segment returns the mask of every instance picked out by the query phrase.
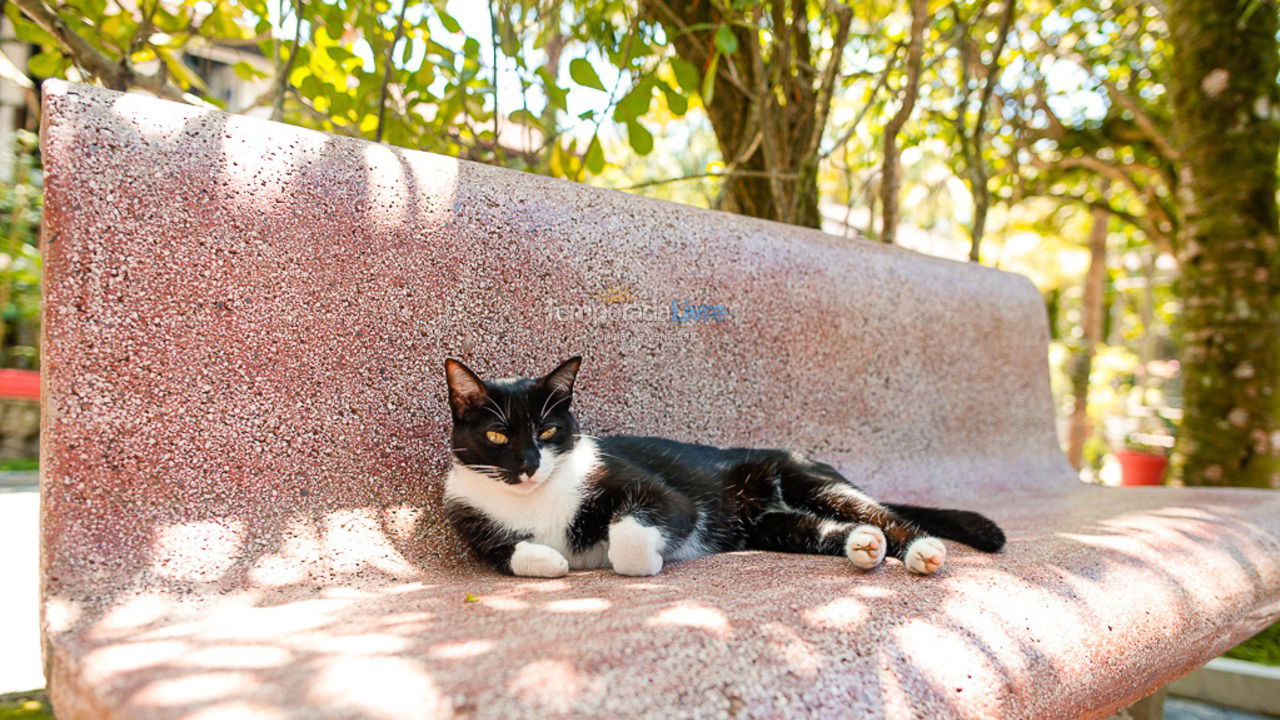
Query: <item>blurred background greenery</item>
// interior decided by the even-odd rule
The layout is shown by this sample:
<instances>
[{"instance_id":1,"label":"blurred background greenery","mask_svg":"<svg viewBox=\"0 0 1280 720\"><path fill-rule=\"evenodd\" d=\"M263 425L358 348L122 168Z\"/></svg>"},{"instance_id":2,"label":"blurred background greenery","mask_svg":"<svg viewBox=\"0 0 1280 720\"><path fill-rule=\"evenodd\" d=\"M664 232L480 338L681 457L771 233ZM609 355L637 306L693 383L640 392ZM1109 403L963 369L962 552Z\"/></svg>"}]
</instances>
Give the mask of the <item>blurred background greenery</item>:
<instances>
[{"instance_id":1,"label":"blurred background greenery","mask_svg":"<svg viewBox=\"0 0 1280 720\"><path fill-rule=\"evenodd\" d=\"M1280 255L1276 248L1276 2L1264 0L1210 3L1146 0L875 0L854 4L808 0L745 1L585 0L124 0L9 0L0 31L0 238L0 367L38 368L40 165L35 143L41 78L70 78L676 201L810 226L1027 274L1044 294L1052 335L1050 355L1064 447L1086 480L1119 482L1115 452L1126 448L1165 457L1176 447L1170 482L1280 487L1280 410L1269 384L1280 370Z\"/></svg>"}]
</instances>

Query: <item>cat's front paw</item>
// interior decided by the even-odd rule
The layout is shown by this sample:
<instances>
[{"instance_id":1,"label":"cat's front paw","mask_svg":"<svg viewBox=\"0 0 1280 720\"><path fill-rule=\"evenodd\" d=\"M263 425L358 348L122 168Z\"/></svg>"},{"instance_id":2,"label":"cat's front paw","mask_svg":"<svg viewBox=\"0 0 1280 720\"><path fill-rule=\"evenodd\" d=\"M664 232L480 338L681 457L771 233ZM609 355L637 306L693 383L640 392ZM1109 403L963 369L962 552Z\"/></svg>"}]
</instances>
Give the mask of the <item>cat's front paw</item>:
<instances>
[{"instance_id":1,"label":"cat's front paw","mask_svg":"<svg viewBox=\"0 0 1280 720\"><path fill-rule=\"evenodd\" d=\"M655 528L642 525L633 518L629 517L610 525L608 556L611 566L617 574L632 576L651 576L657 574L663 566L661 550L664 543L660 532Z\"/></svg>"},{"instance_id":2,"label":"cat's front paw","mask_svg":"<svg viewBox=\"0 0 1280 720\"><path fill-rule=\"evenodd\" d=\"M945 562L946 550L941 540L931 537L924 537L911 542L904 557L904 563L910 572L923 575L933 573Z\"/></svg>"},{"instance_id":3,"label":"cat's front paw","mask_svg":"<svg viewBox=\"0 0 1280 720\"><path fill-rule=\"evenodd\" d=\"M864 524L856 527L851 530L845 544L845 554L857 569L868 570L880 565L885 556L887 545L883 532L875 526Z\"/></svg>"},{"instance_id":4,"label":"cat's front paw","mask_svg":"<svg viewBox=\"0 0 1280 720\"><path fill-rule=\"evenodd\" d=\"M567 559L558 551L548 546L527 541L522 541L516 545L510 563L513 574L518 576L551 578L564 576L568 572L569 566Z\"/></svg>"}]
</instances>

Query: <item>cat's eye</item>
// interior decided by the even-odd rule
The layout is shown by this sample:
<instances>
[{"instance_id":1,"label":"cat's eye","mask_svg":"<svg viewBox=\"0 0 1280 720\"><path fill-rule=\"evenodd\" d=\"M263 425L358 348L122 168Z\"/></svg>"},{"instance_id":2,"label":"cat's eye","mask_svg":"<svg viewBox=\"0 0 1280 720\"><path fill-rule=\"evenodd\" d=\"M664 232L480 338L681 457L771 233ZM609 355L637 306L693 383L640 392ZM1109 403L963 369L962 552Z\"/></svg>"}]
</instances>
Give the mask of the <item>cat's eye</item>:
<instances>
[{"instance_id":1,"label":"cat's eye","mask_svg":"<svg viewBox=\"0 0 1280 720\"><path fill-rule=\"evenodd\" d=\"M494 431L486 431L486 438L492 443L496 445L505 445L508 441L508 437L502 433Z\"/></svg>"},{"instance_id":2,"label":"cat's eye","mask_svg":"<svg viewBox=\"0 0 1280 720\"><path fill-rule=\"evenodd\" d=\"M558 428L554 426L546 427L539 435L540 440L548 440L556 436Z\"/></svg>"}]
</instances>

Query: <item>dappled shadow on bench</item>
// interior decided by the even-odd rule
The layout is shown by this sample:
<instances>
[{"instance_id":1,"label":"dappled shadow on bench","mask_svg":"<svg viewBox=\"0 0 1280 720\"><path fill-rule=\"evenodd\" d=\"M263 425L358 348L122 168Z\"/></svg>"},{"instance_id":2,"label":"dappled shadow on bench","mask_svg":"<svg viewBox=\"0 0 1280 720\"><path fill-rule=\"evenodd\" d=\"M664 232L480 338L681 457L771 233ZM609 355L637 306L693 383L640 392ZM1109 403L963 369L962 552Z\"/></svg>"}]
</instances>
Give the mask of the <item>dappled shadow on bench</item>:
<instances>
[{"instance_id":1,"label":"dappled shadow on bench","mask_svg":"<svg viewBox=\"0 0 1280 720\"><path fill-rule=\"evenodd\" d=\"M446 711L487 714L588 711L613 699L640 709L648 691L685 694L701 703L709 692L728 710L767 707L781 699L814 710L931 709L943 716L978 716L994 707L1027 711L1066 704L1099 712L1127 703L1147 689L1134 680L1159 683L1170 652L1203 660L1248 632L1230 610L1280 577L1276 562L1261 553L1275 535L1251 509L1194 493L1108 492L1081 487L1077 492L1026 498L1056 520L1051 526L1019 505L1005 509L1014 537L1006 553L989 557L953 546L953 560L941 577L910 578L896 562L864 575L833 558L740 553L677 565L652 578L630 579L599 571L542 581L500 577L472 569L404 577L370 565L326 579L267 588L246 583L211 593L211 587L159 580L100 615L83 615L69 630L78 652L123 705L163 717L190 717L210 709L287 717L288 708L319 703L374 717L434 717Z\"/></svg>"},{"instance_id":2,"label":"dappled shadow on bench","mask_svg":"<svg viewBox=\"0 0 1280 720\"><path fill-rule=\"evenodd\" d=\"M117 115L53 133L48 216L47 420L44 498L46 655L54 701L67 715L143 718L368 717L643 715L653 701L727 715L1056 716L1096 714L1125 703L1254 629L1280 609L1258 598L1280 588L1280 508L1272 495L1174 491L1106 492L1069 483L1049 425L1032 430L1025 418L1051 418L1042 359L1039 297L1005 280L971 279L918 259L916 284L877 246L852 259L832 254L825 238L747 237L776 227L717 216L665 245L610 241L669 227L671 210L617 200L603 231L580 241L572 211L596 211L568 184L540 185L507 208L502 194L518 185L500 171L276 126L231 127L249 121L182 107L144 124L151 100L115 99ZM723 443L767 436L830 460L886 499L922 502L945 496L1006 523L1014 539L1005 553L989 557L958 548L939 577L909 577L896 562L864 575L837 558L741 553L683 563L642 581L598 571L545 582L499 577L473 565L441 522L440 492L447 452L440 360L447 354L539 359L594 346L604 358L580 400L585 428L677 434L675 425ZM619 275L656 255L655 268L642 277L673 296L690 277L728 294L746 271L768 292L798 292L809 316L761 297L738 337L609 327L616 347L601 347L599 326L548 323L544 298L581 291L585 271ZM819 426L795 425L787 392L735 393L749 378L794 379L793 364L847 377L847 408L829 408ZM957 297L980 298L991 313L971 335L983 343L929 342ZM936 313L913 318L909 347L883 353L904 330L875 320L888 304ZM859 292L835 297L822 271L842 257L841 272L870 267ZM686 346L700 377L634 373L637 367L673 365ZM841 341L835 350L800 343L815 336ZM728 228L743 254L715 239ZM918 290L938 281L949 297ZM699 392L659 393L682 382Z\"/></svg>"}]
</instances>

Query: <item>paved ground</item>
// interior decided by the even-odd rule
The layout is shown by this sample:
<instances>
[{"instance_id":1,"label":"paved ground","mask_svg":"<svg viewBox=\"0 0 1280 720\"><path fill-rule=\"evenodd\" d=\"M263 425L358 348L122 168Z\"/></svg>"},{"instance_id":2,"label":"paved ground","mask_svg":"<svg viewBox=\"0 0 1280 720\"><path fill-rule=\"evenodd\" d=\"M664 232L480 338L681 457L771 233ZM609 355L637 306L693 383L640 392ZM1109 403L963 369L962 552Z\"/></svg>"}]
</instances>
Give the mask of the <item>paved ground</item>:
<instances>
[{"instance_id":1,"label":"paved ground","mask_svg":"<svg viewBox=\"0 0 1280 720\"><path fill-rule=\"evenodd\" d=\"M35 485L4 482L0 484L0 574L2 591L0 597L0 648L0 693L29 690L43 686L38 629L38 493Z\"/></svg>"}]
</instances>

